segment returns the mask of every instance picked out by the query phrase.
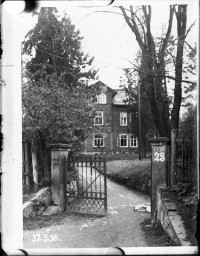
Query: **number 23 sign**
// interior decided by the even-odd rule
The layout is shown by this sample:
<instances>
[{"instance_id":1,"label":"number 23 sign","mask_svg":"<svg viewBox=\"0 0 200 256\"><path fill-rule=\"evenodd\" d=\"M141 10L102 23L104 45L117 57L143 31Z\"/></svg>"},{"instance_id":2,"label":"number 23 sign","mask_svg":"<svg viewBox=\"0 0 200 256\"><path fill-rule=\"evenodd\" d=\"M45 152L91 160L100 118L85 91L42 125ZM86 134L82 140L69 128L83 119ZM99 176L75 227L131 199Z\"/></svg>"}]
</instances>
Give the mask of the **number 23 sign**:
<instances>
[{"instance_id":1,"label":"number 23 sign","mask_svg":"<svg viewBox=\"0 0 200 256\"><path fill-rule=\"evenodd\" d=\"M165 151L163 147L156 147L154 148L153 157L153 161L157 162L161 162L165 161L165 157L166 159L165 155Z\"/></svg>"},{"instance_id":2,"label":"number 23 sign","mask_svg":"<svg viewBox=\"0 0 200 256\"><path fill-rule=\"evenodd\" d=\"M165 153L163 152L155 152L154 155L154 159L153 160L158 162L161 161L161 162L165 161Z\"/></svg>"}]
</instances>

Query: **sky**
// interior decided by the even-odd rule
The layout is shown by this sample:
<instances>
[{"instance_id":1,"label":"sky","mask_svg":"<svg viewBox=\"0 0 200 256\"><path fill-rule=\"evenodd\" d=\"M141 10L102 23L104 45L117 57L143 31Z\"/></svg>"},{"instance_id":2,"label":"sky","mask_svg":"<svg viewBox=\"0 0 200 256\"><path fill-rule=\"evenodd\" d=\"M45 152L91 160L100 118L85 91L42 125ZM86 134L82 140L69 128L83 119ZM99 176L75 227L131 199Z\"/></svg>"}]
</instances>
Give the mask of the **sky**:
<instances>
[{"instance_id":1,"label":"sky","mask_svg":"<svg viewBox=\"0 0 200 256\"><path fill-rule=\"evenodd\" d=\"M112 88L119 88L120 82L120 78L123 73L123 68L128 68L132 67L131 63L134 59L139 48L134 35L126 23L122 15L110 13L105 13L105 11L114 12L120 12L114 5L107 6L91 7L87 5L83 7L71 5L66 5L66 2L61 1L53 2L41 1L39 7L44 6L56 6L61 13L65 12L68 14L76 28L80 30L82 36L84 37L82 41L83 51L91 56L94 56L94 66L99 70L98 75L100 80ZM160 35L166 27L168 20L169 1L148 1L152 6L152 29L153 35ZM37 20L37 16L32 16L32 13L22 13L20 17L22 25L20 31L20 35L22 39L29 30L34 27ZM192 24L196 17L195 1L190 1L188 8L188 22L187 20L188 27ZM197 30L194 26L188 37L188 40L192 46L197 39ZM176 25L174 22L173 30L174 34L176 30ZM125 1L122 3L127 3L127 7L131 4ZM130 2L134 3L135 1Z\"/></svg>"}]
</instances>

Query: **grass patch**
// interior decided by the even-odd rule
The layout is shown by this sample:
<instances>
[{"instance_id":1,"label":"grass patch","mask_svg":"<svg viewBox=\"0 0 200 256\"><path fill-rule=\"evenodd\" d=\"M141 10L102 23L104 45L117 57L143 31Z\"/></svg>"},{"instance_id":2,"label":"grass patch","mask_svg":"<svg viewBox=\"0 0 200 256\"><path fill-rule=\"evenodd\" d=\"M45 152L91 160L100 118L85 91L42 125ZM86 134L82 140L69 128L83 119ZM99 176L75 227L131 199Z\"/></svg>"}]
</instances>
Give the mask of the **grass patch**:
<instances>
[{"instance_id":1,"label":"grass patch","mask_svg":"<svg viewBox=\"0 0 200 256\"><path fill-rule=\"evenodd\" d=\"M135 190L142 192L148 195L150 195L151 185L151 163L150 159L146 159L140 160L136 159L134 160L117 160L109 162L107 162L107 176L114 181L115 181L132 189Z\"/></svg>"}]
</instances>

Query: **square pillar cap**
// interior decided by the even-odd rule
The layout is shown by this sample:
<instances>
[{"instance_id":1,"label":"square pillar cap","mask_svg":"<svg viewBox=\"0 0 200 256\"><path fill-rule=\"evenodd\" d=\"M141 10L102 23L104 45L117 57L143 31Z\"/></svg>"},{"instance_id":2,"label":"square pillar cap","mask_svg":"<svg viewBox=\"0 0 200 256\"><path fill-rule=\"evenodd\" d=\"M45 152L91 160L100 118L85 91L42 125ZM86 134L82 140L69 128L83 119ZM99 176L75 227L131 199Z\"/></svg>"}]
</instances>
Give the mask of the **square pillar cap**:
<instances>
[{"instance_id":1,"label":"square pillar cap","mask_svg":"<svg viewBox=\"0 0 200 256\"><path fill-rule=\"evenodd\" d=\"M165 137L159 137L155 138L150 138L147 140L151 143L155 143L158 142L156 143L163 142L168 142L171 140L169 138Z\"/></svg>"},{"instance_id":2,"label":"square pillar cap","mask_svg":"<svg viewBox=\"0 0 200 256\"><path fill-rule=\"evenodd\" d=\"M65 150L70 150L71 148L71 144L67 144L57 143L55 144L49 144L48 147L49 148L52 150L65 151L63 150L67 151Z\"/></svg>"}]
</instances>

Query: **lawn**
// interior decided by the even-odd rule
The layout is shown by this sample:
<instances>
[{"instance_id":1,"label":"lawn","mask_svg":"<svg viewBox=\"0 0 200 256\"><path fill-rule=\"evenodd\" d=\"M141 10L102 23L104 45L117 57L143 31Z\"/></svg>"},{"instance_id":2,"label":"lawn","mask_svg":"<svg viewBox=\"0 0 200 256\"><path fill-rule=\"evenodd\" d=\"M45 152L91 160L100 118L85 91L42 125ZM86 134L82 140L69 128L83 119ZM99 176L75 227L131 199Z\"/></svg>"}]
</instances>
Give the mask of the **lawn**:
<instances>
[{"instance_id":1,"label":"lawn","mask_svg":"<svg viewBox=\"0 0 200 256\"><path fill-rule=\"evenodd\" d=\"M132 160L119 160L111 161L107 162L107 177L134 190L137 190L146 194L150 195L151 179L151 160L149 159L143 159L141 160L136 159Z\"/></svg>"}]
</instances>

